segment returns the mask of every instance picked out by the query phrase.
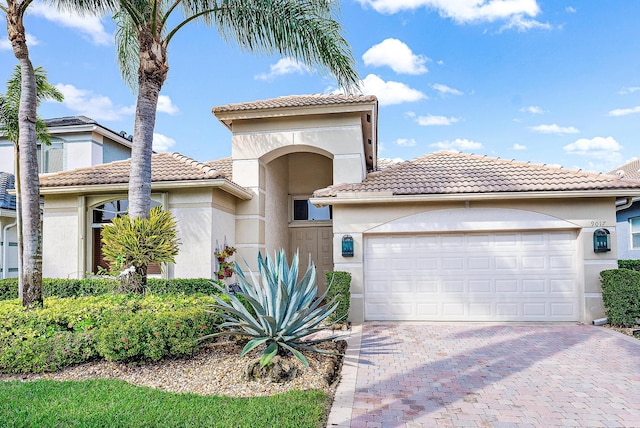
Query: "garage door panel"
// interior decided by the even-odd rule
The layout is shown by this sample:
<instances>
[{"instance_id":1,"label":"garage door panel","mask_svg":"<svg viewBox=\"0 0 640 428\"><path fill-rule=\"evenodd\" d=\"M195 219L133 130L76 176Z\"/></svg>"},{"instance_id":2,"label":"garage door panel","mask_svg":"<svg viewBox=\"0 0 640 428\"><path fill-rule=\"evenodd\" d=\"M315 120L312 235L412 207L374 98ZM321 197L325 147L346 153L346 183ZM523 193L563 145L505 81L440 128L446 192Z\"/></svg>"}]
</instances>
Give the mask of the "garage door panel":
<instances>
[{"instance_id":1,"label":"garage door panel","mask_svg":"<svg viewBox=\"0 0 640 428\"><path fill-rule=\"evenodd\" d=\"M576 234L571 232L516 232L512 233L479 233L381 237L365 238L365 317L369 320L422 320L573 321L578 319L578 287L575 256Z\"/></svg>"}]
</instances>

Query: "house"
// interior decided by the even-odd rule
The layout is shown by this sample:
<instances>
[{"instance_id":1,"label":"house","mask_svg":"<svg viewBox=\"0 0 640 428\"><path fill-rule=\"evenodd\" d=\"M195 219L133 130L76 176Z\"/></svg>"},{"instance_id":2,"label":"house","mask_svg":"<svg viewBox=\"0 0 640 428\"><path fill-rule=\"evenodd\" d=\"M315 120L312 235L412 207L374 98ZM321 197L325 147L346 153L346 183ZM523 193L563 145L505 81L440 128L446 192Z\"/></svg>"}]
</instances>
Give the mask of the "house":
<instances>
[{"instance_id":1,"label":"house","mask_svg":"<svg viewBox=\"0 0 640 428\"><path fill-rule=\"evenodd\" d=\"M51 139L51 145L44 145L38 144L37 152L39 168L41 174L51 173L83 167L88 167L99 164L129 158L131 150L131 142L124 132L116 133L84 116L74 116L45 120ZM15 220L15 198L7 192L14 187L14 143L7 140L5 136L0 136L0 240L3 244L0 254L0 278L17 277L17 242ZM8 269L2 269L6 265Z\"/></svg>"},{"instance_id":2,"label":"house","mask_svg":"<svg viewBox=\"0 0 640 428\"><path fill-rule=\"evenodd\" d=\"M299 250L304 268L307 253L315 262L322 288L325 271L342 270L352 273L351 320L568 321L588 322L603 315L599 271L616 267L616 199L640 196L640 181L460 153L438 152L398 164L377 161L378 104L374 96L313 95L295 96L215 107L212 114L231 131L232 157L205 163L174 153L153 154L152 199L175 214L182 246L175 263L164 268L164 277L211 277L216 269L213 253L223 241L238 247L238 260L245 259L254 270L258 253L284 248L291 254ZM99 230L104 220L126 209L128 160L48 175L42 178L42 193L45 199L43 254L45 276L82 276L93 269L100 257ZM613 240L609 249L600 234ZM594 233L599 237L594 248Z\"/></svg>"},{"instance_id":3,"label":"house","mask_svg":"<svg viewBox=\"0 0 640 428\"><path fill-rule=\"evenodd\" d=\"M619 202L616 209L616 228L618 236L618 259L623 260L640 259L640 198L628 198ZM628 179L640 179L640 159L636 159L625 164L609 172L609 174Z\"/></svg>"},{"instance_id":4,"label":"house","mask_svg":"<svg viewBox=\"0 0 640 428\"><path fill-rule=\"evenodd\" d=\"M15 188L15 180L14 175L6 172L0 172L0 279L8 278L17 276L18 267L17 241L16 230L16 201L15 196L10 195L9 191Z\"/></svg>"}]
</instances>

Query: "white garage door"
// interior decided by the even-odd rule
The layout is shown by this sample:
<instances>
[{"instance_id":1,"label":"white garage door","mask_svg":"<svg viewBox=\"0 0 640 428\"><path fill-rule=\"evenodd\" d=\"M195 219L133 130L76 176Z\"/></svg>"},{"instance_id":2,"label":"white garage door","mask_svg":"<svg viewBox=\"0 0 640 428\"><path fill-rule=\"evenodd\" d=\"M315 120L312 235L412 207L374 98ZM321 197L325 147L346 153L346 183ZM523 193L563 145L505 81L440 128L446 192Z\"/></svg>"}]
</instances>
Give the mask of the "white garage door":
<instances>
[{"instance_id":1,"label":"white garage door","mask_svg":"<svg viewBox=\"0 0 640 428\"><path fill-rule=\"evenodd\" d=\"M455 233L447 234L370 236L365 239L365 320L447 320L470 321L574 321L579 319L579 301L576 262L576 234L572 231L529 231L497 233Z\"/></svg>"}]
</instances>

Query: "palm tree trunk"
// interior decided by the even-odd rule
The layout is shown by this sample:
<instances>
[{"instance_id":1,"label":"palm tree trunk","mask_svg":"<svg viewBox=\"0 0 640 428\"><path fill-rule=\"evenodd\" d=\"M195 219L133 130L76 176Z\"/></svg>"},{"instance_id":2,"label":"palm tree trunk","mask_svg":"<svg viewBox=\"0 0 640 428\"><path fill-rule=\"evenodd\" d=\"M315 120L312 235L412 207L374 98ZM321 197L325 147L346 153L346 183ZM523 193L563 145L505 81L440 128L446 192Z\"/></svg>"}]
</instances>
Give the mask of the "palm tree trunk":
<instances>
[{"instance_id":1,"label":"palm tree trunk","mask_svg":"<svg viewBox=\"0 0 640 428\"><path fill-rule=\"evenodd\" d=\"M43 301L42 294L42 263L40 247L41 242L40 231L40 190L37 159L36 132L36 111L37 107L36 88L36 81L26 42L26 35L22 19L24 12L20 4L9 0L6 15L8 35L13 48L14 54L21 66L21 95L19 109L19 130L18 147L20 155L19 161L21 201L23 249L22 270L19 281L22 292L22 302L25 307L41 306Z\"/></svg>"},{"instance_id":2,"label":"palm tree trunk","mask_svg":"<svg viewBox=\"0 0 640 428\"><path fill-rule=\"evenodd\" d=\"M131 219L139 217L149 218L151 195L151 165L153 134L155 125L157 104L160 91L167 75L168 69L166 47L153 39L151 31L147 31L143 29L139 35L140 49L140 63L138 83L138 94L135 120L128 194L129 204L128 210Z\"/></svg>"},{"instance_id":3,"label":"palm tree trunk","mask_svg":"<svg viewBox=\"0 0 640 428\"><path fill-rule=\"evenodd\" d=\"M16 227L18 251L18 270L19 290L18 296L21 300L23 298L22 275L23 246L22 225L21 193L20 178L20 152L17 143L14 150L15 154L14 164L15 174L16 206Z\"/></svg>"}]
</instances>

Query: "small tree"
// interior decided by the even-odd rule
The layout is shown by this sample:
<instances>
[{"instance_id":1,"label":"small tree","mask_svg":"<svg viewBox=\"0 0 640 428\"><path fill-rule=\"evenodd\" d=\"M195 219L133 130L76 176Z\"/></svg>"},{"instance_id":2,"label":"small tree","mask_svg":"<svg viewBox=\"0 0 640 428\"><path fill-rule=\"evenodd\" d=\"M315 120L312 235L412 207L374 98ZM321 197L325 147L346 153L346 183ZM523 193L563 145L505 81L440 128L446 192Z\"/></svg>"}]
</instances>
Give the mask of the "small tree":
<instances>
[{"instance_id":1,"label":"small tree","mask_svg":"<svg viewBox=\"0 0 640 428\"><path fill-rule=\"evenodd\" d=\"M123 270L122 285L123 291L143 293L146 288L147 270L149 263L173 263L178 252L179 240L176 235L176 221L171 213L163 210L159 207L155 207L151 210L149 219L140 217L132 219L127 215L120 217L114 218L111 224L105 225L102 232L103 252L104 259L115 264L116 269Z\"/></svg>"}]
</instances>

